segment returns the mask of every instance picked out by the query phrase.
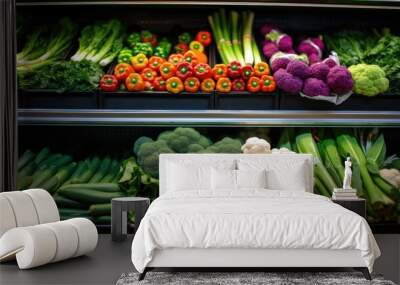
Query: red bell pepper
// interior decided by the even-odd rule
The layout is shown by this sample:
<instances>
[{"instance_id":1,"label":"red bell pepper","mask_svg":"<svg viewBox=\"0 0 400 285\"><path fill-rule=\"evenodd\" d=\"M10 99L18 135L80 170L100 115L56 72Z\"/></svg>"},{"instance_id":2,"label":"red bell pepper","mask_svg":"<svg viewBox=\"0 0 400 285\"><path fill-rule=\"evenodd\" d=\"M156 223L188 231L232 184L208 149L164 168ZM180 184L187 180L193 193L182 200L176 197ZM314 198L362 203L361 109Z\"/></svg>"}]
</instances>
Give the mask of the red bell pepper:
<instances>
[{"instance_id":1,"label":"red bell pepper","mask_svg":"<svg viewBox=\"0 0 400 285\"><path fill-rule=\"evenodd\" d=\"M150 58L148 62L148 67L152 68L154 70L158 71L160 66L161 66L162 62L163 64L165 60L162 58L157 56L154 56L150 57Z\"/></svg>"},{"instance_id":2,"label":"red bell pepper","mask_svg":"<svg viewBox=\"0 0 400 285\"><path fill-rule=\"evenodd\" d=\"M188 77L191 77L193 74L193 68L190 63L186 62L182 62L177 65L176 72L176 76L183 80L184 80Z\"/></svg>"},{"instance_id":3,"label":"red bell pepper","mask_svg":"<svg viewBox=\"0 0 400 285\"><path fill-rule=\"evenodd\" d=\"M167 91L168 91L175 94L182 92L184 90L184 86L182 82L178 77L174 76L170 78L166 81L166 87Z\"/></svg>"},{"instance_id":4,"label":"red bell pepper","mask_svg":"<svg viewBox=\"0 0 400 285\"><path fill-rule=\"evenodd\" d=\"M261 82L259 78L254 76L250 78L247 83L247 90L250 92L256 92L260 91L261 87Z\"/></svg>"},{"instance_id":5,"label":"red bell pepper","mask_svg":"<svg viewBox=\"0 0 400 285\"><path fill-rule=\"evenodd\" d=\"M227 93L231 91L232 84L229 78L225 77L222 77L218 79L216 86L216 90L223 93Z\"/></svg>"},{"instance_id":6,"label":"red bell pepper","mask_svg":"<svg viewBox=\"0 0 400 285\"><path fill-rule=\"evenodd\" d=\"M198 63L198 59L196 55L196 52L190 50L188 51L184 54L184 60L189 63L193 66L194 66Z\"/></svg>"},{"instance_id":7,"label":"red bell pepper","mask_svg":"<svg viewBox=\"0 0 400 285\"><path fill-rule=\"evenodd\" d=\"M201 90L204 92L210 92L214 91L215 87L215 81L211 78L208 78L204 79L201 83Z\"/></svg>"},{"instance_id":8,"label":"red bell pepper","mask_svg":"<svg viewBox=\"0 0 400 285\"><path fill-rule=\"evenodd\" d=\"M212 77L212 72L211 68L208 64L204 63L198 63L194 68L194 72L196 77L202 80L206 78L208 78Z\"/></svg>"},{"instance_id":9,"label":"red bell pepper","mask_svg":"<svg viewBox=\"0 0 400 285\"><path fill-rule=\"evenodd\" d=\"M141 75L144 81L148 81L150 82L154 81L155 77L157 76L157 72L154 70L148 67L144 69L143 69L141 73Z\"/></svg>"},{"instance_id":10,"label":"red bell pepper","mask_svg":"<svg viewBox=\"0 0 400 285\"><path fill-rule=\"evenodd\" d=\"M175 65L170 62L164 62L160 67L159 71L161 76L165 79L171 78L171 77L175 75L176 69Z\"/></svg>"},{"instance_id":11,"label":"red bell pepper","mask_svg":"<svg viewBox=\"0 0 400 285\"><path fill-rule=\"evenodd\" d=\"M238 61L232 61L232 62L228 64L228 77L231 78L237 78L241 76L241 63Z\"/></svg>"},{"instance_id":12,"label":"red bell pepper","mask_svg":"<svg viewBox=\"0 0 400 285\"><path fill-rule=\"evenodd\" d=\"M276 83L273 76L265 75L263 75L260 80L261 82L261 91L264 92L269 93L267 92L272 92L276 90Z\"/></svg>"},{"instance_id":13,"label":"red bell pepper","mask_svg":"<svg viewBox=\"0 0 400 285\"><path fill-rule=\"evenodd\" d=\"M174 49L176 53L180 54L184 55L183 54L189 50L189 48L188 44L182 43L177 43L179 44L175 45Z\"/></svg>"},{"instance_id":14,"label":"red bell pepper","mask_svg":"<svg viewBox=\"0 0 400 285\"><path fill-rule=\"evenodd\" d=\"M189 77L184 81L184 85L185 91L190 92L197 92L199 90L200 86L200 82L198 78L194 77Z\"/></svg>"},{"instance_id":15,"label":"red bell pepper","mask_svg":"<svg viewBox=\"0 0 400 285\"><path fill-rule=\"evenodd\" d=\"M99 83L99 86L102 91L108 92L112 92L118 90L119 84L117 78L113 75L105 74L101 79Z\"/></svg>"},{"instance_id":16,"label":"red bell pepper","mask_svg":"<svg viewBox=\"0 0 400 285\"><path fill-rule=\"evenodd\" d=\"M144 81L144 90L147 91L152 91L154 90L154 86L152 82L148 81Z\"/></svg>"},{"instance_id":17,"label":"red bell pepper","mask_svg":"<svg viewBox=\"0 0 400 285\"><path fill-rule=\"evenodd\" d=\"M254 68L250 65L246 65L241 68L242 79L243 77L246 81L247 80L254 75Z\"/></svg>"},{"instance_id":18,"label":"red bell pepper","mask_svg":"<svg viewBox=\"0 0 400 285\"><path fill-rule=\"evenodd\" d=\"M140 91L144 90L144 81L140 75L141 74L136 73L132 73L126 78L125 83L126 87L128 91Z\"/></svg>"},{"instance_id":19,"label":"red bell pepper","mask_svg":"<svg viewBox=\"0 0 400 285\"><path fill-rule=\"evenodd\" d=\"M168 61L174 65L175 66L176 66L180 63L184 62L184 56L181 54L171 54L168 59Z\"/></svg>"},{"instance_id":20,"label":"red bell pepper","mask_svg":"<svg viewBox=\"0 0 400 285\"><path fill-rule=\"evenodd\" d=\"M114 74L118 81L122 81L126 79L129 75L129 74L134 72L134 71L133 67L129 64L125 63L120 63L116 65L114 69Z\"/></svg>"},{"instance_id":21,"label":"red bell pepper","mask_svg":"<svg viewBox=\"0 0 400 285\"><path fill-rule=\"evenodd\" d=\"M149 31L147 30L145 30L141 32L141 38L142 42L147 42L151 43L153 47L156 47L157 45L157 36Z\"/></svg>"},{"instance_id":22,"label":"red bell pepper","mask_svg":"<svg viewBox=\"0 0 400 285\"><path fill-rule=\"evenodd\" d=\"M240 78L235 79L232 83L232 90L235 91L245 91L246 85L244 80Z\"/></svg>"},{"instance_id":23,"label":"red bell pepper","mask_svg":"<svg viewBox=\"0 0 400 285\"><path fill-rule=\"evenodd\" d=\"M196 36L196 41L198 41L204 45L204 47L206 47L210 45L212 41L212 37L210 32L206 31L199 31Z\"/></svg>"},{"instance_id":24,"label":"red bell pepper","mask_svg":"<svg viewBox=\"0 0 400 285\"><path fill-rule=\"evenodd\" d=\"M216 80L217 80L222 77L226 77L228 76L228 72L227 67L225 64L216 64L212 69L213 78Z\"/></svg>"},{"instance_id":25,"label":"red bell pepper","mask_svg":"<svg viewBox=\"0 0 400 285\"><path fill-rule=\"evenodd\" d=\"M156 77L153 83L154 89L154 90L159 91L165 91L166 89L166 83L165 79L160 76L159 76L157 77Z\"/></svg>"},{"instance_id":26,"label":"red bell pepper","mask_svg":"<svg viewBox=\"0 0 400 285\"><path fill-rule=\"evenodd\" d=\"M267 63L263 62L258 62L254 67L255 75L259 77L263 76L264 75L270 75L270 69Z\"/></svg>"}]
</instances>

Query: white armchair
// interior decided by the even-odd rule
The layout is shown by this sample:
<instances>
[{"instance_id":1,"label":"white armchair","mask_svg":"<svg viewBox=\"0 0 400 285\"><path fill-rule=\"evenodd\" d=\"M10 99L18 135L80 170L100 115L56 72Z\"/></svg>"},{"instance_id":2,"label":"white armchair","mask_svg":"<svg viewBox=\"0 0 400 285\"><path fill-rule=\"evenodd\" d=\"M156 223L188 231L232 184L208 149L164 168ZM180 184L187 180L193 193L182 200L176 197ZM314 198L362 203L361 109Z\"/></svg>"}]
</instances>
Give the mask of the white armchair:
<instances>
[{"instance_id":1,"label":"white armchair","mask_svg":"<svg viewBox=\"0 0 400 285\"><path fill-rule=\"evenodd\" d=\"M90 220L83 218L78 218L62 221L60 219L57 207L53 199L49 193L42 189L29 189L31 190L7 192L0 193L0 262L10 260L16 258L18 265L20 269L27 269L62 260L86 254L95 249L98 241L98 235L96 227Z\"/></svg>"}]
</instances>

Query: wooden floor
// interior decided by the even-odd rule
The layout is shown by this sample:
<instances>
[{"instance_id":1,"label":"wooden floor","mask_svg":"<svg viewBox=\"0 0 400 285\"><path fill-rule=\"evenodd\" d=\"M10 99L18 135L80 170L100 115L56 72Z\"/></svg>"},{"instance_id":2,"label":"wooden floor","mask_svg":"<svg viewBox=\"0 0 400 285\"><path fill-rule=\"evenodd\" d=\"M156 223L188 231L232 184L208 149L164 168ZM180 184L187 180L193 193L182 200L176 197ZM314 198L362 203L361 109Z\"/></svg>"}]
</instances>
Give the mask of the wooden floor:
<instances>
[{"instance_id":1,"label":"wooden floor","mask_svg":"<svg viewBox=\"0 0 400 285\"><path fill-rule=\"evenodd\" d=\"M115 284L122 273L135 271L130 258L131 251L132 235L126 241L118 243L111 241L111 235L107 234L100 234L97 249L87 256L84 256L32 269L26 270L19 270L16 262L0 263L0 285L21 285L66 284Z\"/></svg>"}]
</instances>

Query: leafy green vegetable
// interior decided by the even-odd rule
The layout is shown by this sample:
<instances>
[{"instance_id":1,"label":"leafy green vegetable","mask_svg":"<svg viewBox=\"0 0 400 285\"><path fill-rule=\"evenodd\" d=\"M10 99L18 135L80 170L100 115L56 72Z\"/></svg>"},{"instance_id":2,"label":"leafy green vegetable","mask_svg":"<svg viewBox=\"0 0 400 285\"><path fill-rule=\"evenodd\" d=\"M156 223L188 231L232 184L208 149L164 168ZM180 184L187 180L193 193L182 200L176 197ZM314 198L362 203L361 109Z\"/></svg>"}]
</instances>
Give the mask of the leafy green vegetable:
<instances>
[{"instance_id":1,"label":"leafy green vegetable","mask_svg":"<svg viewBox=\"0 0 400 285\"><path fill-rule=\"evenodd\" d=\"M85 60L80 62L68 61L64 61L58 62L48 65L29 75L19 78L19 87L23 89L46 89L57 90L58 92L73 91L88 91L95 90L98 86L98 82L104 73L102 69L98 64Z\"/></svg>"}]
</instances>

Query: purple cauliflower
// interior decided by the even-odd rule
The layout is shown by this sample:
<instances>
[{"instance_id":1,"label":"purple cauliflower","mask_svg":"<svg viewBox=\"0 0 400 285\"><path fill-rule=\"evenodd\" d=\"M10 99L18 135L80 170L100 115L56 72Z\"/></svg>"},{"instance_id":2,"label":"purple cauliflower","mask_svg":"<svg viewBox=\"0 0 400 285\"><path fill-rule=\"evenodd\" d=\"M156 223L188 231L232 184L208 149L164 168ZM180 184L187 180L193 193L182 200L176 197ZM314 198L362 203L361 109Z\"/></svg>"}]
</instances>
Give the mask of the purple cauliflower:
<instances>
[{"instance_id":1,"label":"purple cauliflower","mask_svg":"<svg viewBox=\"0 0 400 285\"><path fill-rule=\"evenodd\" d=\"M289 35L285 34L280 34L282 35L279 35L276 41L276 43L280 51L286 52L294 50L293 49L293 43L292 39Z\"/></svg>"},{"instance_id":2,"label":"purple cauliflower","mask_svg":"<svg viewBox=\"0 0 400 285\"><path fill-rule=\"evenodd\" d=\"M276 27L269 24L265 24L261 27L260 32L263 36L264 36L269 33L272 31L270 30L276 30Z\"/></svg>"},{"instance_id":3,"label":"purple cauliflower","mask_svg":"<svg viewBox=\"0 0 400 285\"><path fill-rule=\"evenodd\" d=\"M289 58L285 57L279 57L271 61L271 68L273 72L275 72L280 69L286 69L286 68L288 64L291 60Z\"/></svg>"},{"instance_id":4,"label":"purple cauliflower","mask_svg":"<svg viewBox=\"0 0 400 285\"><path fill-rule=\"evenodd\" d=\"M294 60L290 62L289 63L286 68L286 71L294 76L298 77L304 80L310 77L310 69L308 65L301 61L298 60Z\"/></svg>"},{"instance_id":5,"label":"purple cauliflower","mask_svg":"<svg viewBox=\"0 0 400 285\"><path fill-rule=\"evenodd\" d=\"M279 51L279 50L276 44L272 42L265 41L263 45L263 52L264 56L268 58L272 57L272 55Z\"/></svg>"},{"instance_id":6,"label":"purple cauliflower","mask_svg":"<svg viewBox=\"0 0 400 285\"><path fill-rule=\"evenodd\" d=\"M327 76L327 83L332 92L336 93L338 95L342 95L347 93L351 91L353 87L353 81L351 73L350 73L346 67L342 66L336 66L332 68L331 68Z\"/></svg>"},{"instance_id":7,"label":"purple cauliflower","mask_svg":"<svg viewBox=\"0 0 400 285\"><path fill-rule=\"evenodd\" d=\"M299 77L294 76L283 69L279 69L274 75L274 78L278 87L279 88L284 91L293 94L299 93L300 92L302 88L303 82Z\"/></svg>"},{"instance_id":8,"label":"purple cauliflower","mask_svg":"<svg viewBox=\"0 0 400 285\"><path fill-rule=\"evenodd\" d=\"M334 67L335 66L339 65L339 60L337 56L335 55L330 55L329 57L323 60L323 63L326 63L329 67L330 68Z\"/></svg>"},{"instance_id":9,"label":"purple cauliflower","mask_svg":"<svg viewBox=\"0 0 400 285\"><path fill-rule=\"evenodd\" d=\"M316 96L329 96L330 92L329 88L325 82L319 79L315 78L308 78L304 83L303 92L305 95L313 97Z\"/></svg>"},{"instance_id":10,"label":"purple cauliflower","mask_svg":"<svg viewBox=\"0 0 400 285\"><path fill-rule=\"evenodd\" d=\"M308 38L300 42L300 43L297 48L298 52L307 54L309 57L312 53L317 55L321 58L325 47L323 42L321 38L317 37L315 38Z\"/></svg>"},{"instance_id":11,"label":"purple cauliflower","mask_svg":"<svg viewBox=\"0 0 400 285\"><path fill-rule=\"evenodd\" d=\"M310 68L311 76L312 78L316 78L324 81L325 82L330 69L328 65L326 63L320 62L318 63L312 64Z\"/></svg>"},{"instance_id":12,"label":"purple cauliflower","mask_svg":"<svg viewBox=\"0 0 400 285\"><path fill-rule=\"evenodd\" d=\"M309 62L311 64L317 63L322 61L321 60L321 59L319 55L315 54L312 54L308 56Z\"/></svg>"}]
</instances>

